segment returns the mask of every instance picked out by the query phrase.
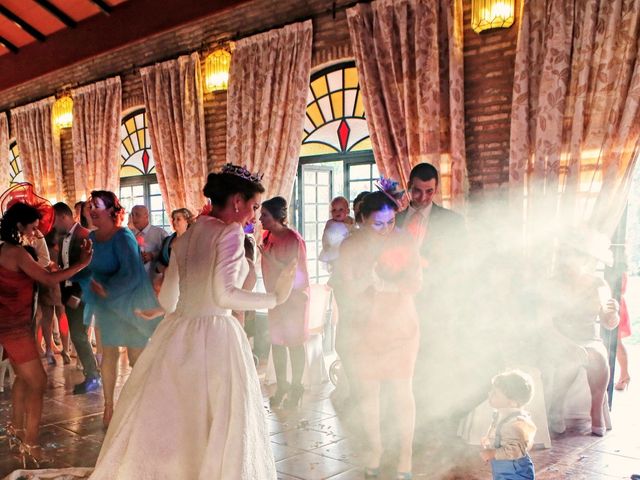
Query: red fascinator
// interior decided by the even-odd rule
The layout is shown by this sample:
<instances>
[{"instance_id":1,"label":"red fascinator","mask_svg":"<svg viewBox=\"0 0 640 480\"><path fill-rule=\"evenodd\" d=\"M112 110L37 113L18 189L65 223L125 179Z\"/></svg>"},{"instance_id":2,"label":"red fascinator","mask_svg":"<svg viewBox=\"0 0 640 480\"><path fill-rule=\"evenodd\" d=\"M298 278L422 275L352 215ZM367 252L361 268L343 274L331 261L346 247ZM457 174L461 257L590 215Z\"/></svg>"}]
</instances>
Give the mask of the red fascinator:
<instances>
[{"instance_id":1,"label":"red fascinator","mask_svg":"<svg viewBox=\"0 0 640 480\"><path fill-rule=\"evenodd\" d=\"M38 230L44 235L48 234L54 224L55 214L52 204L46 199L36 195L33 185L29 183L19 183L11 187L0 196L0 211L4 214L13 205L20 202L31 206L35 208L40 212L41 218L39 223Z\"/></svg>"}]
</instances>

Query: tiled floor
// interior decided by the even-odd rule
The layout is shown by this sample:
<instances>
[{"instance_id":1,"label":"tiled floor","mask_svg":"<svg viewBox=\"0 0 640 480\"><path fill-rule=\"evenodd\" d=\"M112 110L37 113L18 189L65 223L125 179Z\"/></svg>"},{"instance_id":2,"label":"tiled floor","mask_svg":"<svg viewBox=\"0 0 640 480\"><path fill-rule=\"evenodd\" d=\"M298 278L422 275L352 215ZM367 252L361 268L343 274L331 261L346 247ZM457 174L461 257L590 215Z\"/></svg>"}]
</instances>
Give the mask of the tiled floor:
<instances>
[{"instance_id":1,"label":"tiled floor","mask_svg":"<svg viewBox=\"0 0 640 480\"><path fill-rule=\"evenodd\" d=\"M338 416L328 396L331 388L327 387L313 395L306 394L301 409L294 412L276 411L268 413L272 444L280 479L303 479L360 480L364 476L359 468L363 448ZM603 438L593 437L576 427L554 440L550 450L535 450L532 455L536 466L538 480L556 480L560 479L583 480L628 479L631 473L640 473L640 415L637 409L640 404L640 389L632 382L629 390L616 395L612 415L615 428ZM41 440L53 458L55 467L72 466L92 466L96 460L104 434L101 427L101 415L102 397L100 392L76 396L70 394L71 386L82 378L73 366L48 367L49 385L45 402ZM444 448L433 445L415 453L414 479L448 479L470 480L491 478L489 467L481 462L475 449L458 440ZM10 453L0 430L0 477L21 466L18 459ZM9 390L0 395L0 425L4 425L9 418L10 396ZM393 478L392 453L387 460L382 479ZM640 348L631 348L631 365L640 365Z\"/></svg>"}]
</instances>

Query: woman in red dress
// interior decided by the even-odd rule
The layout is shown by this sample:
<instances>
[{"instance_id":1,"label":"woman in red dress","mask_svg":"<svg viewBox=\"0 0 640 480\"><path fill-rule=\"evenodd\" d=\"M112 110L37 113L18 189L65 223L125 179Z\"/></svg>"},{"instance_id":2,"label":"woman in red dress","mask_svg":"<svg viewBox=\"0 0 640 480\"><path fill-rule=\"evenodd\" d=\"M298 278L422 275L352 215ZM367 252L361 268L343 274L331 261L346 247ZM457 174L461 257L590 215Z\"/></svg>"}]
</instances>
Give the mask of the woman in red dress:
<instances>
[{"instance_id":1,"label":"woman in red dress","mask_svg":"<svg viewBox=\"0 0 640 480\"><path fill-rule=\"evenodd\" d=\"M305 366L305 353L304 344L308 338L309 308L309 279L306 262L306 247L303 239L297 232L286 225L287 215L287 203L283 197L275 197L262 203L260 220L265 231L261 248L262 258L261 266L266 290L270 293L274 289L280 275L292 262L296 262L296 274L291 295L287 301L270 310L268 314L269 329L272 346L272 352L277 382L277 391L270 401L272 408L278 408L284 400L284 407L295 407L300 404L303 392L302 379ZM291 361L292 379L290 387L287 381L287 348Z\"/></svg>"},{"instance_id":2,"label":"woman in red dress","mask_svg":"<svg viewBox=\"0 0 640 480\"><path fill-rule=\"evenodd\" d=\"M395 216L398 205L387 191L366 194L361 207L363 226L343 242L332 280L333 287L340 299L341 316L335 346L344 362L352 366L353 375L358 379L359 400L364 428L369 441L368 455L365 461L365 478L376 478L380 472L379 467L382 454L382 440L380 418L381 386L390 389L394 412L402 413L396 417L400 437L398 471L398 478L411 478L412 462L412 446L415 423L415 404L412 381L419 344L419 325L413 297L421 288L421 270L417 245L412 237L395 229Z\"/></svg>"},{"instance_id":3,"label":"woman in red dress","mask_svg":"<svg viewBox=\"0 0 640 480\"><path fill-rule=\"evenodd\" d=\"M39 357L33 330L33 314L34 292L36 282L50 286L54 286L70 278L88 265L91 258L91 244L87 243L83 249L80 262L66 269L55 272L49 272L34 260L33 251L22 245L28 243L30 238L39 234L38 227L41 215L37 208L18 202L9 207L0 221L0 294L0 341L17 375L12 390L12 423L6 427L11 447L18 447L24 459L29 458L37 464L38 460L43 458L42 450L37 444L39 425L41 417L44 392L47 384L46 375Z\"/></svg>"}]
</instances>

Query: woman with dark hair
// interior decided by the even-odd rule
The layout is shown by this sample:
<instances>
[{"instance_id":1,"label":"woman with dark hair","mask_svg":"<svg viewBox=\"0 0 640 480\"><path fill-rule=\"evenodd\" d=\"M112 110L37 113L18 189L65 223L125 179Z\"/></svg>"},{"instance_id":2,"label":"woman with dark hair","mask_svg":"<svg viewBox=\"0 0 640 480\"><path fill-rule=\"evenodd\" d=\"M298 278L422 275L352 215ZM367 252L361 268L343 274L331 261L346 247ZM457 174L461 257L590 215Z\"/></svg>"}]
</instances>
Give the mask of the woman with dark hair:
<instances>
[{"instance_id":1,"label":"woman with dark hair","mask_svg":"<svg viewBox=\"0 0 640 480\"><path fill-rule=\"evenodd\" d=\"M291 295L285 303L269 310L268 318L273 360L276 374L277 390L270 400L271 408L278 408L284 402L284 406L288 408L299 406L304 391L302 380L305 364L305 353L304 344L308 338L309 306L309 280L306 263L306 246L300 234L287 226L287 201L281 197L275 197L266 201L262 205L260 220L265 231L260 249L262 254L262 271L266 291L272 291L283 269L293 261L297 262L296 276ZM287 381L287 352L290 355L292 376L291 386Z\"/></svg>"},{"instance_id":2,"label":"woman with dark hair","mask_svg":"<svg viewBox=\"0 0 640 480\"><path fill-rule=\"evenodd\" d=\"M362 425L370 443L365 465L365 478L378 478L382 447L380 424L380 392L382 383L391 390L394 411L403 413L396 418L400 435L400 452L398 464L398 479L411 479L415 405L412 388L412 380L419 340L418 320L413 298L421 286L421 273L417 246L411 237L395 229L395 217L398 207L394 189L367 194L361 203L362 226L343 242L332 280L334 290L340 311L336 341L336 347L350 382L356 382Z\"/></svg>"},{"instance_id":3,"label":"woman with dark hair","mask_svg":"<svg viewBox=\"0 0 640 480\"><path fill-rule=\"evenodd\" d=\"M240 324L231 314L231 310L271 308L288 298L293 280L293 267L284 272L272 293L254 293L241 288L248 271L244 250L243 226L253 222L264 190L258 178L241 167L227 165L222 172L210 174L203 193L211 200L211 213L200 217L174 245L159 297L163 310L155 309L137 312L141 318L154 318L161 312L167 313L138 361L122 391L91 479L201 479L276 480L276 472L265 417L260 386L249 343Z\"/></svg>"},{"instance_id":4,"label":"woman with dark hair","mask_svg":"<svg viewBox=\"0 0 640 480\"><path fill-rule=\"evenodd\" d=\"M89 239L93 242L94 250L93 258L83 278L79 279L84 296L85 306L85 324L89 324L92 314L103 345L103 355L101 367L105 405L102 424L107 428L113 413L114 392L118 369L119 347L126 347L130 365L134 366L160 319L148 323L134 315L134 309L139 308L144 309L157 307L157 301L148 276L144 270L137 241L129 229L121 227L124 211L115 194L109 191L93 191L89 200L90 218L96 229L89 234Z\"/></svg>"},{"instance_id":5,"label":"woman with dark hair","mask_svg":"<svg viewBox=\"0 0 640 480\"><path fill-rule=\"evenodd\" d=\"M11 447L19 447L24 462L29 458L37 464L43 457L42 449L38 445L38 433L42 410L43 397L47 382L35 342L33 328L33 297L36 282L52 287L68 279L88 265L92 254L91 242L87 242L83 245L80 261L66 269L55 272L49 272L35 261L32 254L23 245L27 244L34 235L39 234L38 227L41 215L37 209L24 203L14 203L4 214L0 222L0 316L0 342L3 346L16 373L16 378L12 390L12 422L6 429Z\"/></svg>"}]
</instances>

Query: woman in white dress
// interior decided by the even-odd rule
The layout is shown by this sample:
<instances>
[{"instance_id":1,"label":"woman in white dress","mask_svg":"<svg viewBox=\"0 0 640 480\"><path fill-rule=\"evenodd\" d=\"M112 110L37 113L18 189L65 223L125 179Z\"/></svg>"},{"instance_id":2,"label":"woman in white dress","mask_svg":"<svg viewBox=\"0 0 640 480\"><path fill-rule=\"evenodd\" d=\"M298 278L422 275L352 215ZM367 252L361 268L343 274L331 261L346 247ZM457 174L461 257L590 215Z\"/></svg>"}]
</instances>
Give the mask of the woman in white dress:
<instances>
[{"instance_id":1,"label":"woman in white dress","mask_svg":"<svg viewBox=\"0 0 640 480\"><path fill-rule=\"evenodd\" d=\"M241 325L231 314L231 310L250 310L273 307L285 301L291 290L296 265L291 265L271 294L255 293L241 289L248 271L244 250L244 226L254 221L264 189L257 178L244 169L228 164L221 173L211 173L203 192L212 202L211 216L202 216L174 245L159 300L166 313L121 393L91 480L113 479L198 479L205 480L224 479L261 480L276 479L275 465L269 439L260 387L249 343ZM137 312L144 318L154 318L158 311Z\"/></svg>"},{"instance_id":2,"label":"woman in white dress","mask_svg":"<svg viewBox=\"0 0 640 480\"><path fill-rule=\"evenodd\" d=\"M291 292L296 266L295 261L283 272L272 293L255 293L241 289L249 268L244 251L243 226L254 222L264 189L257 178L244 169L228 164L221 173L210 174L203 193L211 200L211 215L201 217L174 244L159 299L166 314L139 358L119 398L91 480L276 480L276 471L267 428L263 400L250 346L241 325L231 314L231 310L250 310L273 307L284 302ZM85 479L91 469L71 468L59 470L42 470L28 473L29 479ZM158 317L158 309L136 313L143 318L152 319ZM20 478L28 472L14 471L7 479Z\"/></svg>"}]
</instances>

